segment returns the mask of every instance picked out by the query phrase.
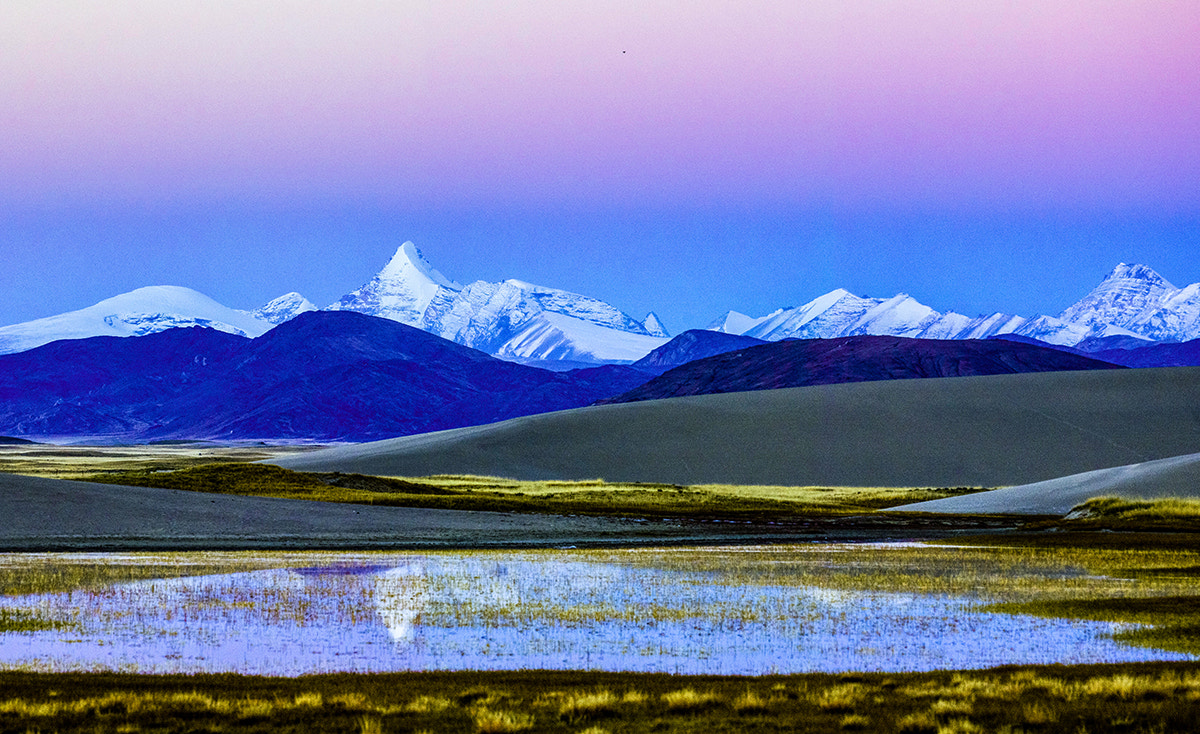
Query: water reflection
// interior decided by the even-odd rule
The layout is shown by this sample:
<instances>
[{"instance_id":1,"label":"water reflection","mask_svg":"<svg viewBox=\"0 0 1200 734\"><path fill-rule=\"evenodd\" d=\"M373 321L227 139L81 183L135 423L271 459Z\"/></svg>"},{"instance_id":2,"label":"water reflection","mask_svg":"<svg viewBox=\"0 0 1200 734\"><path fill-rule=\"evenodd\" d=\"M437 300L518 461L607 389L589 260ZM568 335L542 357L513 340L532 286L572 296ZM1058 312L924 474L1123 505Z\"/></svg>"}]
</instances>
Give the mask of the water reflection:
<instances>
[{"instance_id":1,"label":"water reflection","mask_svg":"<svg viewBox=\"0 0 1200 734\"><path fill-rule=\"evenodd\" d=\"M421 557L362 553L308 567L129 583L96 592L74 592L4 600L4 605L34 608L46 617L75 620L76 629L0 635L0 666L48 669L111 669L149 672L216 671L285 675L333 671L492 669L590 669L695 673L754 674L814 671L958 669L1022 663L1075 663L1188 657L1121 645L1105 637L1113 625L976 612L971 598L938 594L866 592L822 587L786 578L788 555L779 556L764 576L722 570L720 550L664 553L662 563L646 551L429 554Z\"/></svg>"},{"instance_id":2,"label":"water reflection","mask_svg":"<svg viewBox=\"0 0 1200 734\"><path fill-rule=\"evenodd\" d=\"M415 626L419 615L425 603L425 593L426 589L423 566L413 563L388 569L376 575L374 581L374 596L376 608L394 643L401 644L408 644L414 641L416 635Z\"/></svg>"}]
</instances>

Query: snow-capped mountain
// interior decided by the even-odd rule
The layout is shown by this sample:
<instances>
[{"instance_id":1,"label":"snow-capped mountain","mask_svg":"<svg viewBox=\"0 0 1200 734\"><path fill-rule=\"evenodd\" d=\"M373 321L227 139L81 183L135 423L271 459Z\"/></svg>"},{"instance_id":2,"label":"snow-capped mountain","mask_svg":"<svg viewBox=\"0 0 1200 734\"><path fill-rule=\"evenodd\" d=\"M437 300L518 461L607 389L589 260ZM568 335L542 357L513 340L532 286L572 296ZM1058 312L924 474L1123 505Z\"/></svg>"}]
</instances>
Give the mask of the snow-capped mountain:
<instances>
[{"instance_id":1,"label":"snow-capped mountain","mask_svg":"<svg viewBox=\"0 0 1200 734\"><path fill-rule=\"evenodd\" d=\"M290 292L271 301L262 307L253 312L253 316L261 320L277 325L289 320L302 313L319 310L314 304L297 292Z\"/></svg>"},{"instance_id":2,"label":"snow-capped mountain","mask_svg":"<svg viewBox=\"0 0 1200 734\"><path fill-rule=\"evenodd\" d=\"M656 313L651 312L642 320L642 325L651 336L667 338L671 336Z\"/></svg>"},{"instance_id":3,"label":"snow-capped mountain","mask_svg":"<svg viewBox=\"0 0 1200 734\"><path fill-rule=\"evenodd\" d=\"M982 338L1017 329L1026 320L1001 314L972 318L952 312L942 314L903 293L887 299L860 297L838 288L801 306L780 309L766 316L754 318L732 311L709 326L710 330L741 334L769 341L789 339L833 338L864 335L880 335L938 339L959 339Z\"/></svg>"},{"instance_id":4,"label":"snow-capped mountain","mask_svg":"<svg viewBox=\"0 0 1200 734\"><path fill-rule=\"evenodd\" d=\"M633 362L665 342L667 337L653 334L647 326L605 302L582 295L514 280L499 282L476 281L464 287L444 277L428 263L412 243L406 241L380 273L367 284L330 305L328 310L348 310L393 319L502 358L521 361L562 360L581 362ZM652 327L663 332L656 316Z\"/></svg>"},{"instance_id":5,"label":"snow-capped mountain","mask_svg":"<svg viewBox=\"0 0 1200 734\"><path fill-rule=\"evenodd\" d=\"M1059 318L1067 322L1088 327L1090 337L1124 335L1138 336L1152 341L1186 341L1200 337L1200 283L1178 289L1149 267L1122 263L1117 266L1096 289L1063 312Z\"/></svg>"},{"instance_id":6,"label":"snow-capped mountain","mask_svg":"<svg viewBox=\"0 0 1200 734\"><path fill-rule=\"evenodd\" d=\"M709 324L704 328L708 330L741 335L746 333L763 322L782 313L785 309L779 309L763 317L751 317L745 314L731 310Z\"/></svg>"},{"instance_id":7,"label":"snow-capped mountain","mask_svg":"<svg viewBox=\"0 0 1200 734\"><path fill-rule=\"evenodd\" d=\"M500 282L477 281L463 287L435 270L411 242L406 242L371 281L328 306L326 310L359 312L400 322L507 360L527 363L586 364L636 361L667 342L669 334L653 311L640 321L595 298L513 279ZM973 317L952 312L940 313L904 293L888 298L859 297L839 288L798 307L783 308L758 318L730 310L707 329L772 341L793 338L831 338L866 335L943 339L976 339L1011 334L1071 347L1085 340L1119 337L1153 342L1181 342L1200 338L1200 282L1178 289L1149 267L1121 263L1088 295L1056 316L1026 317L1002 313ZM252 338L317 307L298 293L287 293L252 313L229 308L189 288L155 285L110 298L80 310L0 328L0 354L19 352L59 339L142 335L182 326L204 326Z\"/></svg>"},{"instance_id":8,"label":"snow-capped mountain","mask_svg":"<svg viewBox=\"0 0 1200 734\"><path fill-rule=\"evenodd\" d=\"M440 291L459 292L463 287L445 278L427 262L412 242L405 242L387 264L371 281L324 309L352 311L380 317L421 328L425 312Z\"/></svg>"},{"instance_id":9,"label":"snow-capped mountain","mask_svg":"<svg viewBox=\"0 0 1200 734\"><path fill-rule=\"evenodd\" d=\"M85 338L96 336L134 336L150 334L177 327L202 326L237 335L255 337L263 334L274 325L249 313L229 308L192 289L175 286L149 286L119 295L82 309L0 328L0 354L24 351L56 340Z\"/></svg>"},{"instance_id":10,"label":"snow-capped mountain","mask_svg":"<svg viewBox=\"0 0 1200 734\"><path fill-rule=\"evenodd\" d=\"M1094 337L1126 336L1155 341L1184 341L1200 337L1200 283L1179 290L1147 266L1119 264L1094 290L1057 317L1041 316L1030 318L1000 313L972 318L952 312L942 314L902 293L888 299L857 297L840 288L799 307L780 309L766 316L756 318L730 311L707 328L774 341L790 338L832 338L861 335L880 335L943 339L973 339L1013 333L1053 344L1070 346Z\"/></svg>"}]
</instances>

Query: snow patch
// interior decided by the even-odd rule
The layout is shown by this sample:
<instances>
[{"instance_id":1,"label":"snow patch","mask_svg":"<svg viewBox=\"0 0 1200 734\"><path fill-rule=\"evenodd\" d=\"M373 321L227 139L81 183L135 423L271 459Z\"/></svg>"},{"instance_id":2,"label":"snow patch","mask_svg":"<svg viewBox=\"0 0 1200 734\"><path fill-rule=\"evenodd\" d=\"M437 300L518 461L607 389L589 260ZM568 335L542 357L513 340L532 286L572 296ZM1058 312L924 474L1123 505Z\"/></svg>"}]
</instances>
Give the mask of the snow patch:
<instances>
[{"instance_id":1,"label":"snow patch","mask_svg":"<svg viewBox=\"0 0 1200 734\"><path fill-rule=\"evenodd\" d=\"M24 351L56 340L88 338L98 336L133 336L154 333L171 328L202 326L243 336L258 337L275 325L248 313L227 307L192 289L176 286L149 286L119 295L82 309L0 328L0 354Z\"/></svg>"},{"instance_id":2,"label":"snow patch","mask_svg":"<svg viewBox=\"0 0 1200 734\"><path fill-rule=\"evenodd\" d=\"M314 304L296 292L290 292L271 301L262 307L253 312L254 317L276 325L283 323L302 313L318 310Z\"/></svg>"}]
</instances>

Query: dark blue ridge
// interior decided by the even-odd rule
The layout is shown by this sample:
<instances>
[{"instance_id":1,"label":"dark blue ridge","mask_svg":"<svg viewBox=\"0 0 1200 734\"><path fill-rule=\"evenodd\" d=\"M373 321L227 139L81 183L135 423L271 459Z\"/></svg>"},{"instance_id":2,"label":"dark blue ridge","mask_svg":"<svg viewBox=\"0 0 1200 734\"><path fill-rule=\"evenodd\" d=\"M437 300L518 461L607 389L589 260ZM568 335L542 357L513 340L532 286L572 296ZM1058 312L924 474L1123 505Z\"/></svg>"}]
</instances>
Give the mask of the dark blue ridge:
<instances>
[{"instance_id":1,"label":"dark blue ridge","mask_svg":"<svg viewBox=\"0 0 1200 734\"><path fill-rule=\"evenodd\" d=\"M694 395L883 380L971 376L1075 370L1118 369L1117 365L1081 355L1016 341L994 340L949 340L917 339L889 336L855 336L831 339L789 340L762 344L701 359L674 368L628 392L599 402L618 403Z\"/></svg>"},{"instance_id":2,"label":"dark blue ridge","mask_svg":"<svg viewBox=\"0 0 1200 734\"><path fill-rule=\"evenodd\" d=\"M0 356L0 434L19 436L93 436L127 440L268 438L361 441L492 422L520 416L582 406L632 388L646 379L646 374L624 365L561 373L510 363L397 322L350 312L312 312L301 315L252 340L198 327L175 329L140 337L100 337L56 342L22 353Z\"/></svg>"}]
</instances>

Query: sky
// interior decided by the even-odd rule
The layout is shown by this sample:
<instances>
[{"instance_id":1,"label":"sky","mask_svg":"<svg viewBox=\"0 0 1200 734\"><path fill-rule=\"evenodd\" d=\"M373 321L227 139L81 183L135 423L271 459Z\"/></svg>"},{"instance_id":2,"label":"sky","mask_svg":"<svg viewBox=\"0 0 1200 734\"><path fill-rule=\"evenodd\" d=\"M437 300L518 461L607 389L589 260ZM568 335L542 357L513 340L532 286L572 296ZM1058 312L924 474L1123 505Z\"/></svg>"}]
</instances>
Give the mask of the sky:
<instances>
[{"instance_id":1,"label":"sky","mask_svg":"<svg viewBox=\"0 0 1200 734\"><path fill-rule=\"evenodd\" d=\"M233 307L251 309L293 289L323 307L368 281L408 239L447 277L462 282L515 278L599 297L640 318L653 309L672 333L705 325L729 309L757 316L841 288L878 298L905 292L941 312L1056 314L1094 287L1117 262L1142 262L1181 287L1200 277L1200 2L1161 0L948 0L524 1L392 0L128 1L7 0L0 4L0 325L72 310L147 284L187 285Z\"/></svg>"}]
</instances>

